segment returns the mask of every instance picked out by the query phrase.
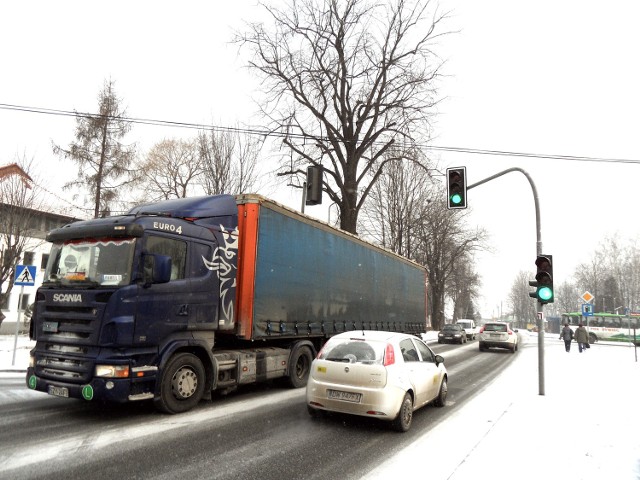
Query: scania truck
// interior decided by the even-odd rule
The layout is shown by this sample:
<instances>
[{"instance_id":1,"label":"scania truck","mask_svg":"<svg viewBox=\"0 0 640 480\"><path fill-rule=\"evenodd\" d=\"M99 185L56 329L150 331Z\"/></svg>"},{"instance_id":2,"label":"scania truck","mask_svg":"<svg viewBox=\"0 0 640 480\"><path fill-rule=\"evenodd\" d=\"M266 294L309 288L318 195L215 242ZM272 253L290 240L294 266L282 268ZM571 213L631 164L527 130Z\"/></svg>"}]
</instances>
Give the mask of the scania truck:
<instances>
[{"instance_id":1,"label":"scania truck","mask_svg":"<svg viewBox=\"0 0 640 480\"><path fill-rule=\"evenodd\" d=\"M418 334L426 330L426 276L424 267L263 197L252 195L223 195L169 200L135 207L124 215L75 222L47 233L52 246L42 286L38 290L29 334L35 343L26 377L27 387L56 396L115 403L150 400L163 412L180 413L192 408L215 391L225 394L247 384L281 378L294 387L306 386L311 361L328 337L342 331L365 329L400 331Z\"/></svg>"}]
</instances>

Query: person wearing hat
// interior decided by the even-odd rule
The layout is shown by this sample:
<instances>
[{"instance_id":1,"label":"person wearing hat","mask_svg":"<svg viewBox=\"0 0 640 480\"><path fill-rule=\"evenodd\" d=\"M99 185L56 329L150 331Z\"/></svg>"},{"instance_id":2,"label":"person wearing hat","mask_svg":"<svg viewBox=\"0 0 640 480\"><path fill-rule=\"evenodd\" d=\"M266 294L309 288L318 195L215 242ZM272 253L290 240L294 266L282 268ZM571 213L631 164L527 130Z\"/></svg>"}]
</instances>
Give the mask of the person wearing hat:
<instances>
[{"instance_id":1,"label":"person wearing hat","mask_svg":"<svg viewBox=\"0 0 640 480\"><path fill-rule=\"evenodd\" d=\"M578 344L579 352L581 353L589 347L589 336L587 331L584 327L582 322L580 322L578 327L575 332L575 339Z\"/></svg>"}]
</instances>

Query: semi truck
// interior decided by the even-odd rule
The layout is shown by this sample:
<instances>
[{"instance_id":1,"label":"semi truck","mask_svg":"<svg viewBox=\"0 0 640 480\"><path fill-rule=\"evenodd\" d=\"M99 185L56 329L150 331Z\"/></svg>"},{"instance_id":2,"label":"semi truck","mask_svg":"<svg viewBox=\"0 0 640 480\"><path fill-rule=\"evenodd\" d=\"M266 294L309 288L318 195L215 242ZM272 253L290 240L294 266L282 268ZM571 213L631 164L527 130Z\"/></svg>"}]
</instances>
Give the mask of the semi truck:
<instances>
[{"instance_id":1,"label":"semi truck","mask_svg":"<svg viewBox=\"0 0 640 480\"><path fill-rule=\"evenodd\" d=\"M57 396L116 403L151 400L160 411L173 414L187 411L216 392L225 394L247 384L281 378L293 388L306 385L312 360L328 337L347 330L388 330L419 334L426 330L426 272L422 266L262 196L247 194L175 199L133 207L127 214L74 222L49 232L46 239L52 244L42 286L38 289L29 335L35 342L26 376L27 388Z\"/></svg>"}]
</instances>

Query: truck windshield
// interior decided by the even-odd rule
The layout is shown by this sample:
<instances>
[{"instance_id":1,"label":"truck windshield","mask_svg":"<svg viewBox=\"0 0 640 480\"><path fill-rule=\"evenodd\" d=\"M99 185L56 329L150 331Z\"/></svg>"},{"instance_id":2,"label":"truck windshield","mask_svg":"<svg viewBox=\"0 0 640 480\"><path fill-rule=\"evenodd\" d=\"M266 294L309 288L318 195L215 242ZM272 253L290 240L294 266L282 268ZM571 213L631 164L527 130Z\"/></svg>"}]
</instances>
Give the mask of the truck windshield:
<instances>
[{"instance_id":1,"label":"truck windshield","mask_svg":"<svg viewBox=\"0 0 640 480\"><path fill-rule=\"evenodd\" d=\"M95 239L72 240L53 245L47 265L43 284L51 283L68 286L74 285L111 286L130 284L132 264L135 244L135 239L104 238Z\"/></svg>"}]
</instances>

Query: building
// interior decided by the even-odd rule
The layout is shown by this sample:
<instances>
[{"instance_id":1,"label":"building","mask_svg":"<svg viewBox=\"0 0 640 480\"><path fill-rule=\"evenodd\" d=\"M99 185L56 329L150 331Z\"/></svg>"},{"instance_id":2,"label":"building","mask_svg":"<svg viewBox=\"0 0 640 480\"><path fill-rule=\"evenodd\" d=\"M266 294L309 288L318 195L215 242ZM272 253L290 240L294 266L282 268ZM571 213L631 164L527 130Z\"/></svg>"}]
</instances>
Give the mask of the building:
<instances>
[{"instance_id":1,"label":"building","mask_svg":"<svg viewBox=\"0 0 640 480\"><path fill-rule=\"evenodd\" d=\"M24 235L26 242L18 265L36 265L35 286L14 286L9 294L0 305L0 319L4 318L0 323L0 334L14 334L16 329L16 322L23 311L34 302L36 289L41 285L49 254L50 246L45 240L47 232L76 220L76 218L48 212L13 206L0 202L0 215L5 217L12 211L11 215L16 216L16 208L19 215L23 215L30 220ZM31 188L31 178L16 164L0 167L0 189L2 180L12 175L18 175L28 188ZM8 232L0 231L0 265L12 259L6 257ZM0 285L1 292L5 293L9 285L8 281ZM5 229L6 222L0 222L0 229Z\"/></svg>"}]
</instances>

